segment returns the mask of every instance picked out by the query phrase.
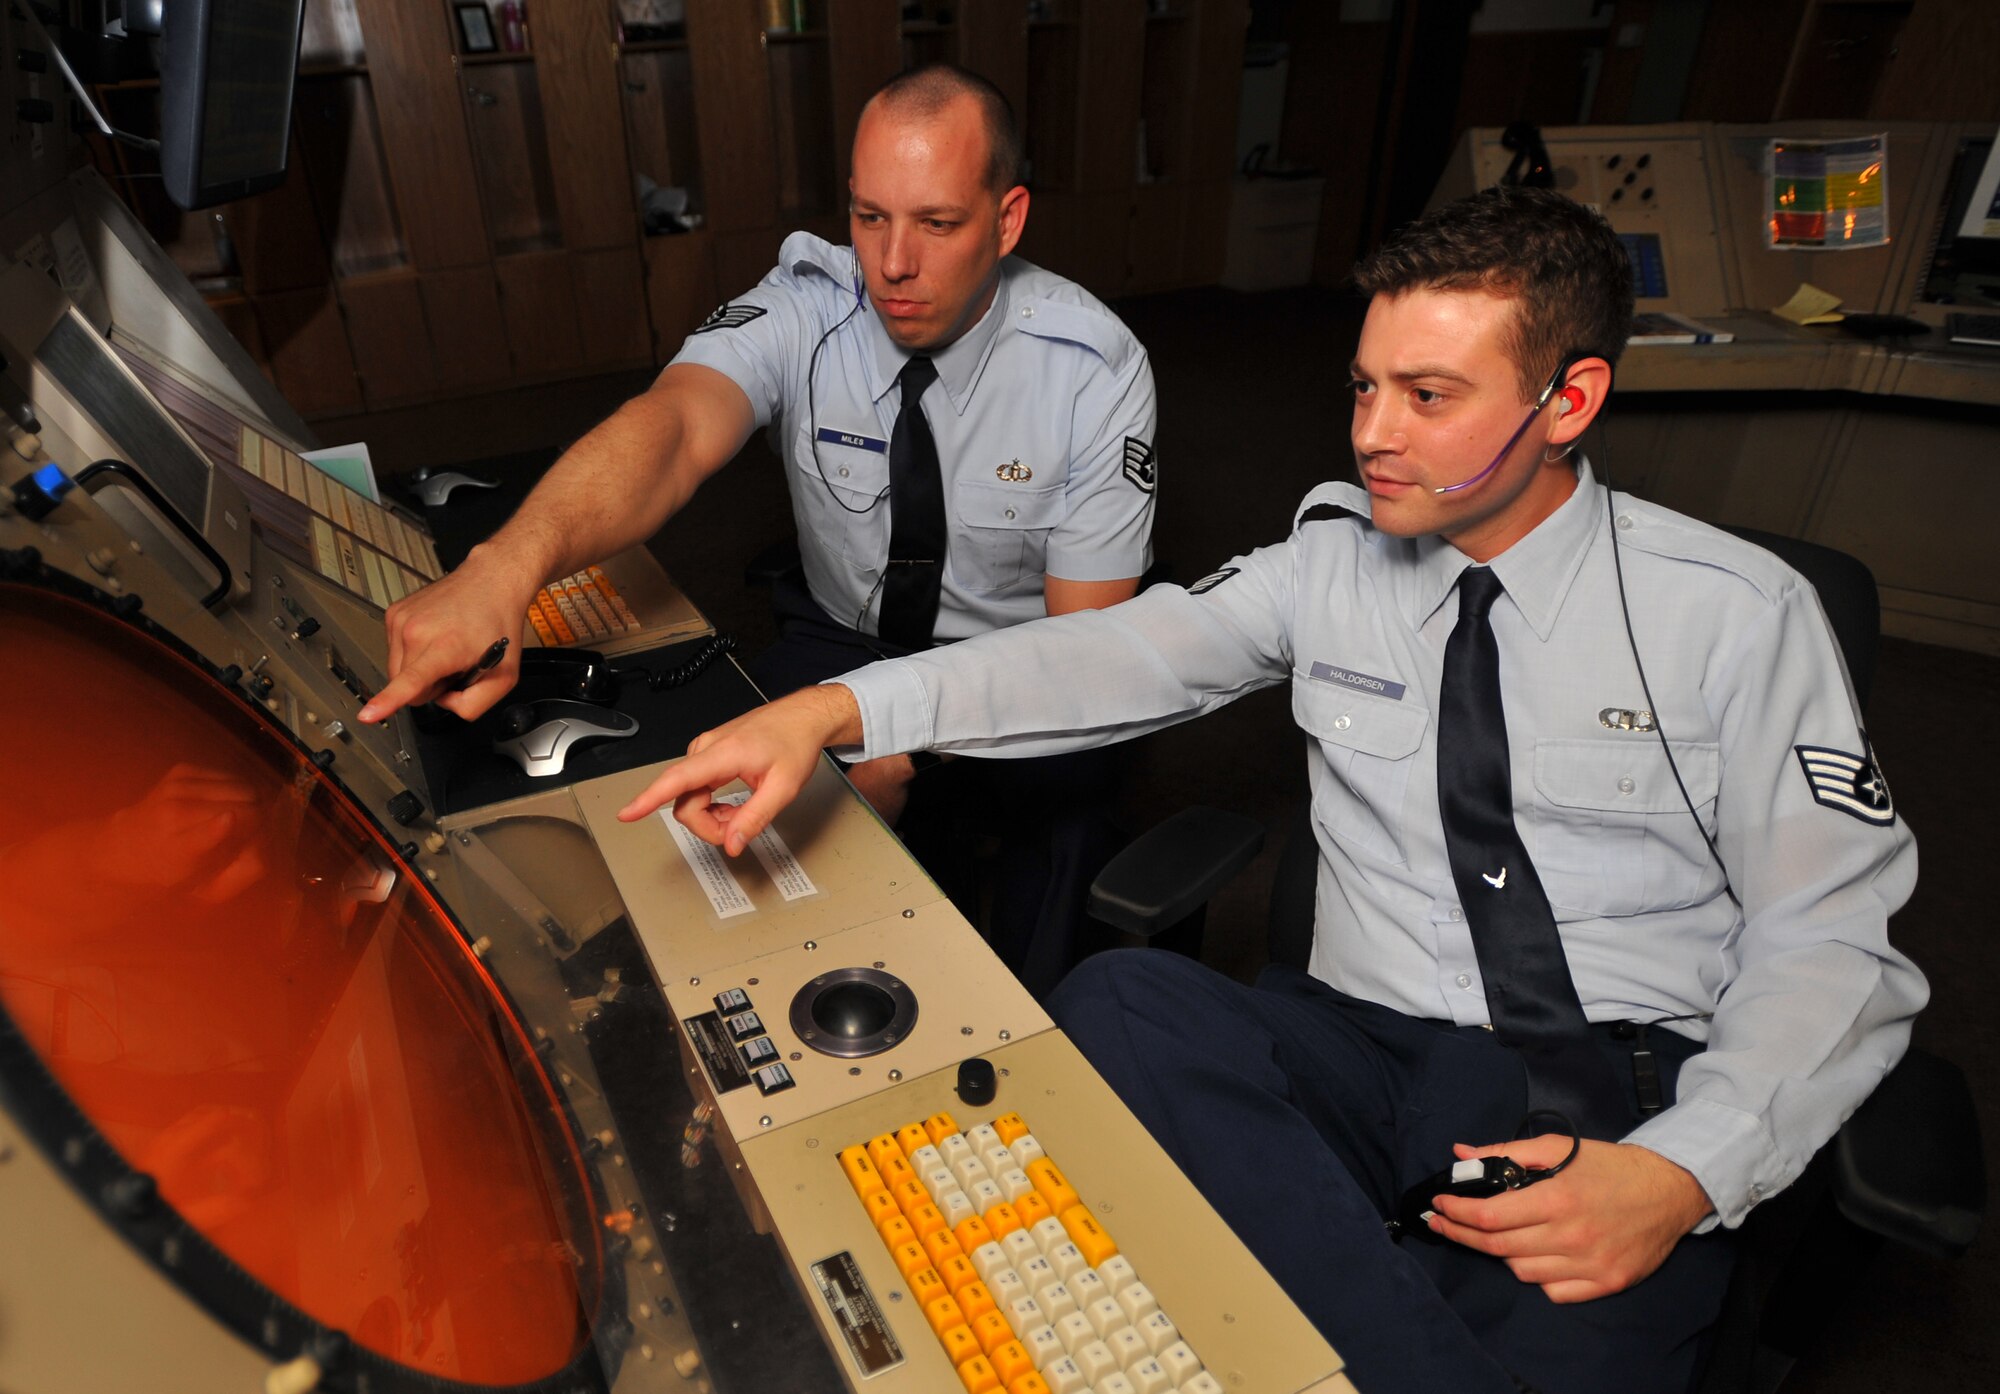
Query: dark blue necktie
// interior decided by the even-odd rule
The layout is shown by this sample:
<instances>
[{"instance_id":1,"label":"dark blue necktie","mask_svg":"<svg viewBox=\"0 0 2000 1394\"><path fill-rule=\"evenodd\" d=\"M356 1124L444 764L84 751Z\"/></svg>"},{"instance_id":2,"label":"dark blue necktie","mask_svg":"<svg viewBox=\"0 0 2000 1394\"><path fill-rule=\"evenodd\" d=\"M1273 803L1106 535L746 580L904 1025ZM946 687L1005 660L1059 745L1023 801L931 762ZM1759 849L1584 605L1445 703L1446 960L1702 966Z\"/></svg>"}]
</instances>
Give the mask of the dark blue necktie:
<instances>
[{"instance_id":1,"label":"dark blue necktie","mask_svg":"<svg viewBox=\"0 0 2000 1394\"><path fill-rule=\"evenodd\" d=\"M1446 646L1437 745L1440 808L1452 874L1469 925L1495 1032L1499 1040L1521 1053L1528 1071L1530 1108L1557 1110L1590 1137L1615 1138L1627 1131L1630 1117L1616 1073L1594 1044L1571 976L1550 904L1514 823L1509 749L1499 674L1499 655L1488 614L1503 588L1490 569L1473 567L1460 574L1459 618Z\"/></svg>"},{"instance_id":2,"label":"dark blue necktie","mask_svg":"<svg viewBox=\"0 0 2000 1394\"><path fill-rule=\"evenodd\" d=\"M881 637L915 650L930 646L939 604L947 538L941 469L935 442L919 400L938 374L935 364L926 356L911 357L897 378L902 402L889 445L891 530L878 631Z\"/></svg>"}]
</instances>

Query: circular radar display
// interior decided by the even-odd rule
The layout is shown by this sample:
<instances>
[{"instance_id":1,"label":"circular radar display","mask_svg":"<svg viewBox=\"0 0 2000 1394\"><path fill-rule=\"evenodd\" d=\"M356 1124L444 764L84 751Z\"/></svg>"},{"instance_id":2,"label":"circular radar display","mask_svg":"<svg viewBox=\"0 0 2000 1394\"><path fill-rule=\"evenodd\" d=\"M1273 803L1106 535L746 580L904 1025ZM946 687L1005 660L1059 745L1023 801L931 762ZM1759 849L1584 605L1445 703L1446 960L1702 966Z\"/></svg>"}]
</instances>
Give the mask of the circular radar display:
<instances>
[{"instance_id":1,"label":"circular radar display","mask_svg":"<svg viewBox=\"0 0 2000 1394\"><path fill-rule=\"evenodd\" d=\"M0 583L0 937L0 1030L11 1063L1 1089L13 1109L31 1094L21 1075L85 1118L140 1188L226 1261L165 1263L196 1297L242 1326L244 1275L363 1352L431 1382L530 1387L580 1367L604 1282L588 1178L564 1110L516 1014L435 899L337 783L284 733L170 643L83 600L37 585Z\"/></svg>"}]
</instances>

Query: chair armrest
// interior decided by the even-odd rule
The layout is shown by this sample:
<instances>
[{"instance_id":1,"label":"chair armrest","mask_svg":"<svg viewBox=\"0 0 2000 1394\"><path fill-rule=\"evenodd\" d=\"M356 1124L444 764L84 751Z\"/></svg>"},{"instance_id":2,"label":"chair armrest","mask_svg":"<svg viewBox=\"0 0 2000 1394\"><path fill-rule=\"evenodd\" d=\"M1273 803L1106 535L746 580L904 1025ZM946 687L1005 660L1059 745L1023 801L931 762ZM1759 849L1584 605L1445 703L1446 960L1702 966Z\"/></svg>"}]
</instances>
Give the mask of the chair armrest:
<instances>
[{"instance_id":1,"label":"chair armrest","mask_svg":"<svg viewBox=\"0 0 2000 1394\"><path fill-rule=\"evenodd\" d=\"M1913 1047L1835 1136L1831 1185L1837 1206L1847 1218L1864 1229L1940 1257L1956 1258L1971 1244L1980 1226L1987 1194L1983 1150L1974 1104L1964 1074L1955 1064Z\"/></svg>"},{"instance_id":2,"label":"chair armrest","mask_svg":"<svg viewBox=\"0 0 2000 1394\"><path fill-rule=\"evenodd\" d=\"M1181 810L1134 841L1107 864L1092 884L1087 907L1093 916L1127 933L1149 937L1180 922L1201 906L1260 853L1266 835L1263 826L1253 819L1220 809L1197 806Z\"/></svg>"}]
</instances>

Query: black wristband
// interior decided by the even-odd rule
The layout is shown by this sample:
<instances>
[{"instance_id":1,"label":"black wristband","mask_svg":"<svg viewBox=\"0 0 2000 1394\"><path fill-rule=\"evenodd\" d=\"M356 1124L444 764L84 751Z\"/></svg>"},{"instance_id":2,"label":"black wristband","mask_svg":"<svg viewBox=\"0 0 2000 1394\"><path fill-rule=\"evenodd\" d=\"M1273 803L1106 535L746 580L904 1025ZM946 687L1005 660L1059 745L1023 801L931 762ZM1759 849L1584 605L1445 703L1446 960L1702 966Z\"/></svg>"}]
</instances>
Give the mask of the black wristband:
<instances>
[{"instance_id":1,"label":"black wristband","mask_svg":"<svg viewBox=\"0 0 2000 1394\"><path fill-rule=\"evenodd\" d=\"M943 757L935 751L927 750L920 750L907 753L913 768L914 774L920 774L943 763Z\"/></svg>"}]
</instances>

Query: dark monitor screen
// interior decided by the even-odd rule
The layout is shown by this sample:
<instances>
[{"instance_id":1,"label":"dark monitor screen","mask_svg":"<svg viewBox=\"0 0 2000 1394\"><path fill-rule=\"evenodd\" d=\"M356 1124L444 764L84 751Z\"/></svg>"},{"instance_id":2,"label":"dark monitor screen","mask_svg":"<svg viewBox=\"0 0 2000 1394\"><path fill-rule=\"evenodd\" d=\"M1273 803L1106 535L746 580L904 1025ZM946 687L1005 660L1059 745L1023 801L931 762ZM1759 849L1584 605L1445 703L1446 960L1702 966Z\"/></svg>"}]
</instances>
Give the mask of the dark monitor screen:
<instances>
[{"instance_id":1,"label":"dark monitor screen","mask_svg":"<svg viewBox=\"0 0 2000 1394\"><path fill-rule=\"evenodd\" d=\"M280 183L286 171L293 92L304 0L167 0L163 13L160 52L161 86L161 165L168 195L184 208L203 207L256 193Z\"/></svg>"},{"instance_id":2,"label":"dark monitor screen","mask_svg":"<svg viewBox=\"0 0 2000 1394\"><path fill-rule=\"evenodd\" d=\"M1929 265L1919 297L1931 303L1986 307L2000 306L2000 238L1970 237L1959 234L1993 145L1993 137L1973 137L1962 142L1955 161Z\"/></svg>"}]
</instances>

